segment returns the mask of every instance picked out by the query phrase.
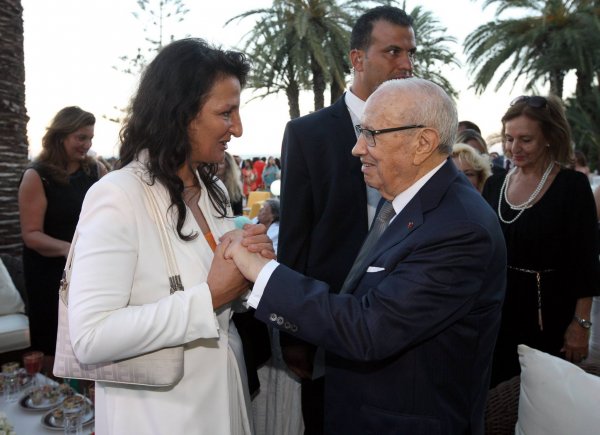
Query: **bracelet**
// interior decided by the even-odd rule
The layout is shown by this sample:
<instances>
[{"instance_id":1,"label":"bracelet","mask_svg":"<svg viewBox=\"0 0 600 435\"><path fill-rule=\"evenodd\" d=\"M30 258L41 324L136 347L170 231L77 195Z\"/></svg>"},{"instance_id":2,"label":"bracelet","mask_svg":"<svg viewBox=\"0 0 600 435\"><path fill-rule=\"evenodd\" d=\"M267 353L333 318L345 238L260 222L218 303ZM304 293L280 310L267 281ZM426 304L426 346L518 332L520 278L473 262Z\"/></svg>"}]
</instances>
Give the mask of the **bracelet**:
<instances>
[{"instance_id":1,"label":"bracelet","mask_svg":"<svg viewBox=\"0 0 600 435\"><path fill-rule=\"evenodd\" d=\"M580 317L576 315L574 315L573 320L575 320L582 328L590 330L589 329L591 328L592 324L592 322L586 319Z\"/></svg>"}]
</instances>

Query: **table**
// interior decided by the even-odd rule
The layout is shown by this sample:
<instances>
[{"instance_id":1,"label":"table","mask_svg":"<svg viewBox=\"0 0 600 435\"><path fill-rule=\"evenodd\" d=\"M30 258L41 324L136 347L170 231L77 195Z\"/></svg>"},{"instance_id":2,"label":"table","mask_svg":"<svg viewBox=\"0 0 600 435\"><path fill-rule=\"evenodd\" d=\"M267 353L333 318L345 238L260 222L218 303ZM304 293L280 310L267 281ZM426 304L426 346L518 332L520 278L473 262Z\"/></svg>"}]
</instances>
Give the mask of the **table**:
<instances>
[{"instance_id":1,"label":"table","mask_svg":"<svg viewBox=\"0 0 600 435\"><path fill-rule=\"evenodd\" d=\"M47 428L42 425L42 418L49 411L27 411L21 408L18 401L10 402L6 402L0 395L0 412L4 413L14 428L17 435L41 435L52 434L57 435L63 433L59 430L52 430ZM88 435L92 433L93 429L93 424L83 427L83 434ZM42 375L38 375L43 382L52 382Z\"/></svg>"}]
</instances>

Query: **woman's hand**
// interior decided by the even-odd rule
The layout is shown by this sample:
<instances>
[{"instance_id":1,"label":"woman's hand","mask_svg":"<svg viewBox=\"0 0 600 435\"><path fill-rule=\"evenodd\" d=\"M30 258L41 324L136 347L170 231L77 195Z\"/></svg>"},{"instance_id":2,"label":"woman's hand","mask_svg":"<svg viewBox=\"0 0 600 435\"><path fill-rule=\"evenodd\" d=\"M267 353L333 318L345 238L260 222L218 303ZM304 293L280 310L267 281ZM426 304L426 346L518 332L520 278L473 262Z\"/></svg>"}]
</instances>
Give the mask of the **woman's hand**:
<instances>
[{"instance_id":1,"label":"woman's hand","mask_svg":"<svg viewBox=\"0 0 600 435\"><path fill-rule=\"evenodd\" d=\"M243 228L242 239L241 244L251 252L260 253L265 258L270 260L276 258L275 253L271 239L266 234L267 228L262 224L246 224Z\"/></svg>"},{"instance_id":2,"label":"woman's hand","mask_svg":"<svg viewBox=\"0 0 600 435\"><path fill-rule=\"evenodd\" d=\"M565 352L565 359L574 363L580 363L587 357L589 348L589 330L582 327L574 320L568 326L564 336L564 344L561 352Z\"/></svg>"},{"instance_id":3,"label":"woman's hand","mask_svg":"<svg viewBox=\"0 0 600 435\"><path fill-rule=\"evenodd\" d=\"M249 283L240 272L233 261L225 259L224 253L225 253L226 244L220 244L217 247L208 275L207 281L212 297L213 308L216 309L240 297L245 294L249 287Z\"/></svg>"}]
</instances>

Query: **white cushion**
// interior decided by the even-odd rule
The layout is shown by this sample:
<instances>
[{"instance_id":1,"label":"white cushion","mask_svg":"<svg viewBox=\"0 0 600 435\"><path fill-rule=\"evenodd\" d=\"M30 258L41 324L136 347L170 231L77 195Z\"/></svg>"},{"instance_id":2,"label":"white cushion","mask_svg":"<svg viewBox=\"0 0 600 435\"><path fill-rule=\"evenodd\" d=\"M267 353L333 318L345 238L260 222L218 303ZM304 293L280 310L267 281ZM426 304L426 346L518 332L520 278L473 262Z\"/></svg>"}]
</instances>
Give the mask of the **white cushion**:
<instances>
[{"instance_id":1,"label":"white cushion","mask_svg":"<svg viewBox=\"0 0 600 435\"><path fill-rule=\"evenodd\" d=\"M2 261L0 259L0 315L6 314L23 313L25 312L25 308L24 303L8 272Z\"/></svg>"},{"instance_id":2,"label":"white cushion","mask_svg":"<svg viewBox=\"0 0 600 435\"><path fill-rule=\"evenodd\" d=\"M0 315L0 352L4 352L26 348L30 346L30 341L29 324L27 316L19 314Z\"/></svg>"},{"instance_id":3,"label":"white cushion","mask_svg":"<svg viewBox=\"0 0 600 435\"><path fill-rule=\"evenodd\" d=\"M518 349L521 368L521 377L518 419L515 430L515 435L548 435L587 434L600 433L600 377L587 373L575 365L561 359L523 345L519 345Z\"/></svg>"}]
</instances>

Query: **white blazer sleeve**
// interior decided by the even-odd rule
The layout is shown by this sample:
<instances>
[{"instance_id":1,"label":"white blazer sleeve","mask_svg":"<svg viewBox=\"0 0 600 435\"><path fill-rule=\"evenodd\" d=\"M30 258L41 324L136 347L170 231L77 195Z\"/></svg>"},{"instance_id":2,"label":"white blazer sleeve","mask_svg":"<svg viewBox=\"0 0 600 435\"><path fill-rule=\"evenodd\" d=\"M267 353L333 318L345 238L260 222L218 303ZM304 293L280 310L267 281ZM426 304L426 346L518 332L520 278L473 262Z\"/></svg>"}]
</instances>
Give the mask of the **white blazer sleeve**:
<instances>
[{"instance_id":1,"label":"white blazer sleeve","mask_svg":"<svg viewBox=\"0 0 600 435\"><path fill-rule=\"evenodd\" d=\"M155 252L140 252L140 229L153 224L137 195L143 196L141 185L137 194L103 178L89 190L84 202L78 226L79 236L74 253L74 261L69 296L69 310L70 334L76 356L83 363L106 362L138 355L165 347L180 345L199 338L215 338L219 336L218 325L207 284L199 278L197 283L171 295L158 279L140 292L159 295L155 301L135 306L128 306L137 278L152 283L148 278L158 267L161 271L164 260L162 249Z\"/></svg>"}]
</instances>

